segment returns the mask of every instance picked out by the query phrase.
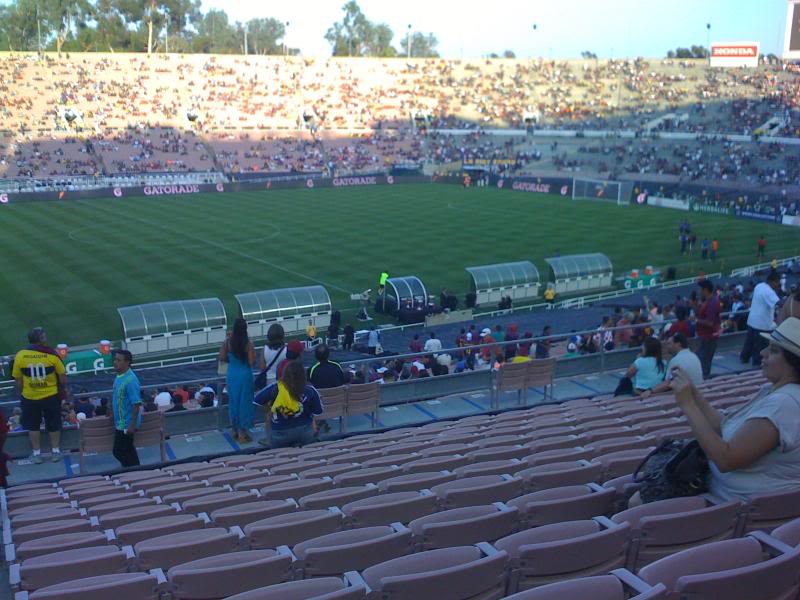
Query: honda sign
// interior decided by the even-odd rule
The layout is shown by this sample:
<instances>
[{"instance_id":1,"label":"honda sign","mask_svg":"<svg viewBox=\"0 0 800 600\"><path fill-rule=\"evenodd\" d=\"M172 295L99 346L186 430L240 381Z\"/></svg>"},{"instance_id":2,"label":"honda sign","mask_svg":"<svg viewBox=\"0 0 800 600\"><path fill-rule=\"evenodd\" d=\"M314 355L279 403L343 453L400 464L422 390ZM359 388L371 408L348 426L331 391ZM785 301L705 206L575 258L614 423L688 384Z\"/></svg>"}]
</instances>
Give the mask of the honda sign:
<instances>
[{"instance_id":1,"label":"honda sign","mask_svg":"<svg viewBox=\"0 0 800 600\"><path fill-rule=\"evenodd\" d=\"M757 67L759 58L759 42L723 42L711 44L711 50L710 65L713 67Z\"/></svg>"}]
</instances>

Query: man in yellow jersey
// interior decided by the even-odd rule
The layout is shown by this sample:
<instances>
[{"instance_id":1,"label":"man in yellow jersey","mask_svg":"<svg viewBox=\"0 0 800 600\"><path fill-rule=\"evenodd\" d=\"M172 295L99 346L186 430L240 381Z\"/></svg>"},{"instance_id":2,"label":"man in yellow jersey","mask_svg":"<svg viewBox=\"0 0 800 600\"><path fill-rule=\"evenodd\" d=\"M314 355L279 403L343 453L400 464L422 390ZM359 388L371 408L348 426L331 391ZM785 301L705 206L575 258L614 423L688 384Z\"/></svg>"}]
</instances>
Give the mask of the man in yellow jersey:
<instances>
[{"instance_id":1,"label":"man in yellow jersey","mask_svg":"<svg viewBox=\"0 0 800 600\"><path fill-rule=\"evenodd\" d=\"M32 460L38 464L42 464L40 427L43 417L49 434L52 450L52 462L58 462L61 458L60 446L61 418L61 400L58 388L67 391L67 379L64 366L56 351L48 346L46 333L42 327L36 327L29 332L28 339L30 345L18 352L15 356L12 373L21 397L21 424L29 433L30 442L33 449Z\"/></svg>"}]
</instances>

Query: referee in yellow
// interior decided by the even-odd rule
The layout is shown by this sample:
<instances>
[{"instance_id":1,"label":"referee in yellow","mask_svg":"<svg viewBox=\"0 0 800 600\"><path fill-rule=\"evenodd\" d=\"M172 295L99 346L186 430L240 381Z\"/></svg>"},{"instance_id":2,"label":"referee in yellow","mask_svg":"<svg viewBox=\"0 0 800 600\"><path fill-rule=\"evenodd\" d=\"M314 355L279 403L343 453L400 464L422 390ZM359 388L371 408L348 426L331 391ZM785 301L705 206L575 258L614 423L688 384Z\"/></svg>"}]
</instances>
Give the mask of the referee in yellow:
<instances>
[{"instance_id":1,"label":"referee in yellow","mask_svg":"<svg viewBox=\"0 0 800 600\"><path fill-rule=\"evenodd\" d=\"M21 424L29 433L30 442L33 449L32 461L37 464L42 464L40 427L43 418L50 437L53 462L58 462L62 456L60 450L60 436L62 424L60 390L67 391L67 379L64 365L56 351L47 345L47 338L45 330L37 326L28 333L29 346L19 351L15 356L12 373L21 397Z\"/></svg>"}]
</instances>

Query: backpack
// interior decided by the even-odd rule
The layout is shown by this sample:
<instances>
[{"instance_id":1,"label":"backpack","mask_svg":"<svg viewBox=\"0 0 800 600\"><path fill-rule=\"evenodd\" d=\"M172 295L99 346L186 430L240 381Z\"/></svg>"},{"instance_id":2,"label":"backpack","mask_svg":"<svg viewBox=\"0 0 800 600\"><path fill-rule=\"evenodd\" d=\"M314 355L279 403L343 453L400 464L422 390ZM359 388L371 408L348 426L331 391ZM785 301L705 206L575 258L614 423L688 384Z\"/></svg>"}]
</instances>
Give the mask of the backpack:
<instances>
[{"instance_id":1,"label":"backpack","mask_svg":"<svg viewBox=\"0 0 800 600\"><path fill-rule=\"evenodd\" d=\"M282 382L278 380L277 384L278 388L278 393L270 408L272 413L285 418L291 418L302 412L303 407L302 403L292 397Z\"/></svg>"}]
</instances>

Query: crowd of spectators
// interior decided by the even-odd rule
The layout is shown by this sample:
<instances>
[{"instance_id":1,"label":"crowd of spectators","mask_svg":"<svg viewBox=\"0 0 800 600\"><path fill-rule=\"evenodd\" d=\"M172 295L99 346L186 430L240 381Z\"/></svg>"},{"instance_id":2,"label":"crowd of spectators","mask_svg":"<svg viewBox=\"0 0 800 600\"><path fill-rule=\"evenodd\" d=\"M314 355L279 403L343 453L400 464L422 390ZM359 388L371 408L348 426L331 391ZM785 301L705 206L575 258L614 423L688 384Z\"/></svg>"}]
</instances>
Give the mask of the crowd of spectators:
<instances>
[{"instance_id":1,"label":"crowd of spectators","mask_svg":"<svg viewBox=\"0 0 800 600\"><path fill-rule=\"evenodd\" d=\"M66 57L11 54L0 58L0 111L6 132L2 143L8 147L0 173L16 176L91 174L104 168L107 173L177 172L215 166L214 157L227 172L328 170L331 174L381 169L400 162L504 159L501 171L538 158L536 150L493 141L479 131L491 127L634 130L670 132L762 134L793 136L800 134L798 73L788 65L764 65L757 69L710 69L704 61L592 60L374 60L249 56L161 55L155 56L78 54ZM604 148L603 160L609 171L676 174L689 178L756 181L778 184L798 181L798 161L783 161L790 152L777 144L749 145L727 142L717 151L678 145L665 153L656 143ZM43 132L69 133L77 129L86 140L87 156L61 156L35 147ZM475 136L425 138L424 132L441 127L455 127L476 131ZM554 161L561 167L578 168L581 158L560 156ZM312 139L297 136L298 130L311 130Z\"/></svg>"}]
</instances>

